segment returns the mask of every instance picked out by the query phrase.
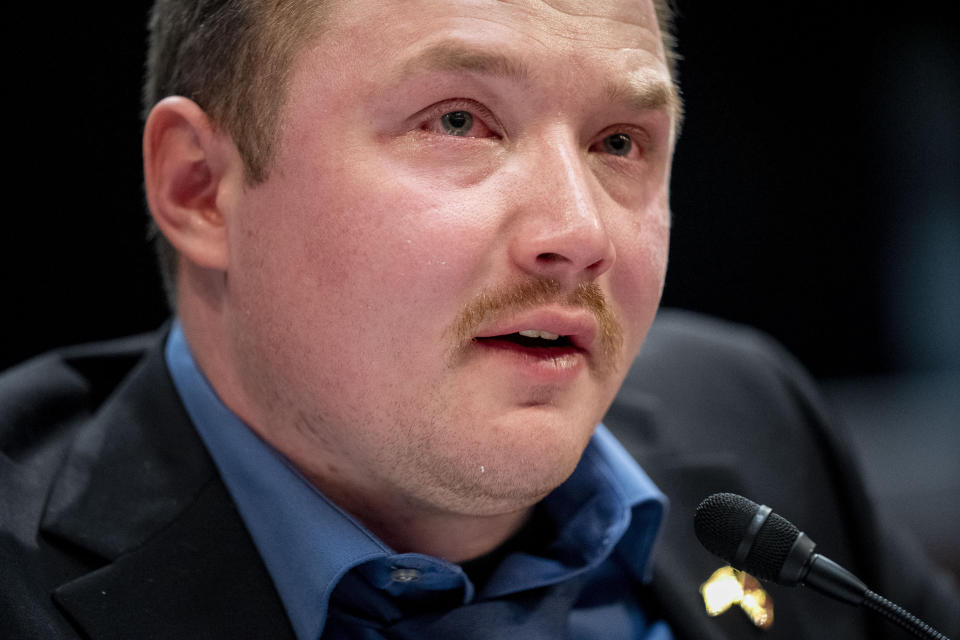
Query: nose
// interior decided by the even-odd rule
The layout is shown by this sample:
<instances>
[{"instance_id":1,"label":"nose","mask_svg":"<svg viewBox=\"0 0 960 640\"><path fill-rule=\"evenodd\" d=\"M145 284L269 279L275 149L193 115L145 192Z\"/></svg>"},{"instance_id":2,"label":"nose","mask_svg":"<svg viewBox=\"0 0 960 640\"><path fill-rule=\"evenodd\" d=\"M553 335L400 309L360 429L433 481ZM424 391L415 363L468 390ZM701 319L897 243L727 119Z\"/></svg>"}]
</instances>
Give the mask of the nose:
<instances>
[{"instance_id":1,"label":"nose","mask_svg":"<svg viewBox=\"0 0 960 640\"><path fill-rule=\"evenodd\" d=\"M516 224L509 251L512 262L529 275L556 280L569 287L595 279L611 268L615 260L614 244L601 216L585 156L578 149L574 141L564 141L560 135L538 147L539 151L524 160L525 168L516 192Z\"/></svg>"}]
</instances>

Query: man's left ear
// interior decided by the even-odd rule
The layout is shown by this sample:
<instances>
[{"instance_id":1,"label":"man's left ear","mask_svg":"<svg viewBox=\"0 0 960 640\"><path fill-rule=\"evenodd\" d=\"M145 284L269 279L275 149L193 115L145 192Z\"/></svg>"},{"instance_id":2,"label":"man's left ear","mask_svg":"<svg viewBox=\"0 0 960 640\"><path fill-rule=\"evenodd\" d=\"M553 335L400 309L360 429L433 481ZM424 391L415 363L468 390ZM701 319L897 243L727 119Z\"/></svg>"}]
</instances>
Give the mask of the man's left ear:
<instances>
[{"instance_id":1,"label":"man's left ear","mask_svg":"<svg viewBox=\"0 0 960 640\"><path fill-rule=\"evenodd\" d=\"M206 113L194 102L185 97L167 97L155 105L146 121L143 139L144 173L147 201L156 225L183 258L202 268L226 271L228 262L227 229L228 218L224 204L230 199L222 197L226 188L238 185L243 176L242 163L230 136L215 129Z\"/></svg>"}]
</instances>

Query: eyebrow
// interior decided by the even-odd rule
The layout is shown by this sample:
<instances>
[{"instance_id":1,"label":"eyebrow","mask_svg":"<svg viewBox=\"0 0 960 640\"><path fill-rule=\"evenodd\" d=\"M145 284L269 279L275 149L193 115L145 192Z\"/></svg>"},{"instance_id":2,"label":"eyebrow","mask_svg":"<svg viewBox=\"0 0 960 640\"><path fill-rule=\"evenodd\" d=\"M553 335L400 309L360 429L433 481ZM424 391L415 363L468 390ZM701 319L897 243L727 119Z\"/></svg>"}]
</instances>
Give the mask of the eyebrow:
<instances>
[{"instance_id":1,"label":"eyebrow","mask_svg":"<svg viewBox=\"0 0 960 640\"><path fill-rule=\"evenodd\" d=\"M401 77L406 78L425 72L469 72L504 77L516 81L524 81L532 75L530 70L523 62L502 53L474 47L457 41L441 41L427 47L404 63L401 70ZM607 100L625 105L636 112L664 110L671 112L678 120L682 117L682 103L675 85L671 82L656 78L641 76L607 84L603 93Z\"/></svg>"},{"instance_id":2,"label":"eyebrow","mask_svg":"<svg viewBox=\"0 0 960 640\"><path fill-rule=\"evenodd\" d=\"M518 60L497 52L470 47L461 43L442 41L429 46L403 64L402 75L406 77L425 71L437 71L472 72L504 77L519 81L527 79L530 75L528 67Z\"/></svg>"},{"instance_id":3,"label":"eyebrow","mask_svg":"<svg viewBox=\"0 0 960 640\"><path fill-rule=\"evenodd\" d=\"M662 110L671 112L679 121L682 115L682 103L675 85L671 82L658 78L643 77L641 76L606 85L604 92L606 99L612 102L624 104L631 109L637 111L655 111Z\"/></svg>"}]
</instances>

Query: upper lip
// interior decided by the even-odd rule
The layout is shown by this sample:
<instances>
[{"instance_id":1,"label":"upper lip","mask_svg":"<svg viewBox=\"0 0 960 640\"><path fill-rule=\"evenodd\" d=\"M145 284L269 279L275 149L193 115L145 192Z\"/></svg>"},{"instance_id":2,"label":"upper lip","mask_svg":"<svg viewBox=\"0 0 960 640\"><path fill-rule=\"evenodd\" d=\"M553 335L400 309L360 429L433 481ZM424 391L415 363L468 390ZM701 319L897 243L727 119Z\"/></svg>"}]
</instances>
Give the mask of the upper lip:
<instances>
[{"instance_id":1,"label":"upper lip","mask_svg":"<svg viewBox=\"0 0 960 640\"><path fill-rule=\"evenodd\" d=\"M589 353L597 335L597 321L591 313L583 309L559 308L539 308L515 314L511 314L485 322L475 337L484 338L506 335L525 330L536 330L545 331L569 338L574 347Z\"/></svg>"}]
</instances>

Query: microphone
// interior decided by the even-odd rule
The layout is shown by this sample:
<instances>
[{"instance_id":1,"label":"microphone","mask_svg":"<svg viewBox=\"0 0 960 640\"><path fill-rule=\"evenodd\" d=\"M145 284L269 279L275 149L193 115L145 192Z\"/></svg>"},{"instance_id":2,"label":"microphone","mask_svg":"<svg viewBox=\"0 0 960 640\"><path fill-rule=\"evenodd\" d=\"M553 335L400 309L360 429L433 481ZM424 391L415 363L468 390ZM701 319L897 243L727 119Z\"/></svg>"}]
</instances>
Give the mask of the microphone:
<instances>
[{"instance_id":1,"label":"microphone","mask_svg":"<svg viewBox=\"0 0 960 640\"><path fill-rule=\"evenodd\" d=\"M816 544L792 523L775 513L768 507L732 493L717 493L703 500L696 510L694 525L696 536L705 548L733 566L758 578L787 586L804 585L843 602L857 606L865 606L919 637L940 640L949 639L899 606L873 592L853 574L823 555L814 552Z\"/></svg>"}]
</instances>

